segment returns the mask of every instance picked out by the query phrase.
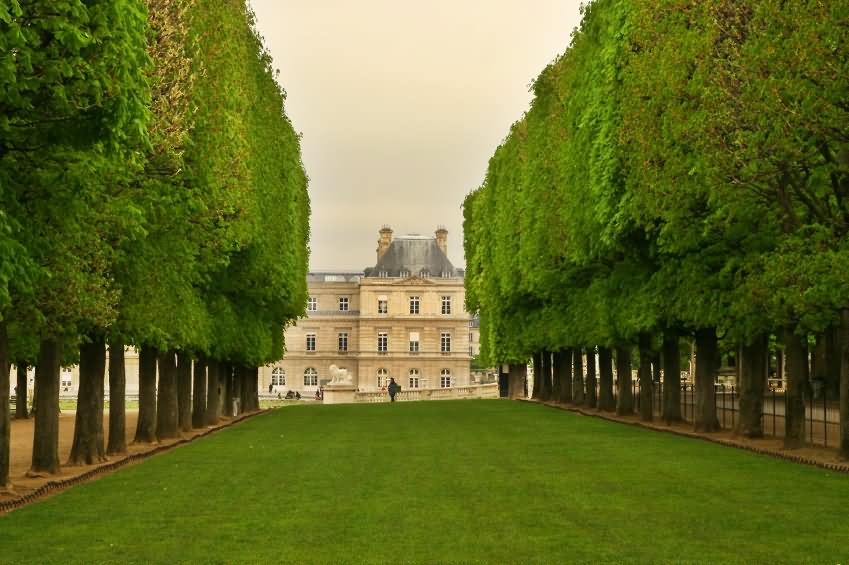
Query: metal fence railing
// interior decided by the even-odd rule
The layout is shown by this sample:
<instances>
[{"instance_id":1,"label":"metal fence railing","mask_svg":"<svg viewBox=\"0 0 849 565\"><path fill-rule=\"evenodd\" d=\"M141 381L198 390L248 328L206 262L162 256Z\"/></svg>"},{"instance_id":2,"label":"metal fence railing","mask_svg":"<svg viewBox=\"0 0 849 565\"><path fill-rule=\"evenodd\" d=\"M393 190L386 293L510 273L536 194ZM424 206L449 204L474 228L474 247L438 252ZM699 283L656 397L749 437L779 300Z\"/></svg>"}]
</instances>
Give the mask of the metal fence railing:
<instances>
[{"instance_id":1,"label":"metal fence railing","mask_svg":"<svg viewBox=\"0 0 849 565\"><path fill-rule=\"evenodd\" d=\"M829 393L827 389L821 388L815 394L809 391L805 394L805 432L807 441L812 445L818 445L826 447L837 447L840 422L839 411L839 398ZM786 396L783 389L770 387L762 396L762 409L761 422L764 435L783 438L785 433ZM714 387L717 418L722 429L734 429L739 420L740 401L738 388L734 385L716 383ZM694 385L690 383L682 383L680 397L682 419L691 423L694 417L696 400ZM662 417L664 382L652 382L652 413L655 418ZM635 379L632 383L634 413L640 413L640 383ZM616 383L614 382L614 399L618 395Z\"/></svg>"}]
</instances>

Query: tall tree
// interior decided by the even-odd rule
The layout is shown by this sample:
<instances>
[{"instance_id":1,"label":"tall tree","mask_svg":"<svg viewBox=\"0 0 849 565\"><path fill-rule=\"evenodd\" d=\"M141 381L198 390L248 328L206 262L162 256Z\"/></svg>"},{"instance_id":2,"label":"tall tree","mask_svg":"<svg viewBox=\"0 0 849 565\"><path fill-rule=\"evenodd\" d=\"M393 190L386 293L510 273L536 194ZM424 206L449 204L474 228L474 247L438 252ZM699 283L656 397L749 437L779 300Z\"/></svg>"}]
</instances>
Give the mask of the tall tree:
<instances>
[{"instance_id":1,"label":"tall tree","mask_svg":"<svg viewBox=\"0 0 849 565\"><path fill-rule=\"evenodd\" d=\"M105 452L103 426L103 402L106 359L103 337L80 346L79 380L79 392L75 419L74 436L68 465L88 465L105 460Z\"/></svg>"}]
</instances>

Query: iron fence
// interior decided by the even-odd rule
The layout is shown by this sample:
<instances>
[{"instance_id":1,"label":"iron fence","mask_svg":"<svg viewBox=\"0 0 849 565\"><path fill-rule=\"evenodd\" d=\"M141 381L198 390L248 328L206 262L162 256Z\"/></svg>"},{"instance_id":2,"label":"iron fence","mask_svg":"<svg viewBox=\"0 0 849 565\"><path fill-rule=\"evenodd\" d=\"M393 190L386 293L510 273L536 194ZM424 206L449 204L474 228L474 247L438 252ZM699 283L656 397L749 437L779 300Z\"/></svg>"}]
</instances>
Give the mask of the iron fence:
<instances>
[{"instance_id":1,"label":"iron fence","mask_svg":"<svg viewBox=\"0 0 849 565\"><path fill-rule=\"evenodd\" d=\"M804 395L805 415L805 434L809 444L827 447L838 447L840 419L839 414L839 397L825 388L820 388L814 391L806 391ZM761 426L764 436L784 438L785 434L785 415L787 411L787 398L783 388L770 386L762 395ZM714 387L717 421L722 428L731 430L735 428L739 421L740 404L739 391L735 385L716 383ZM688 422L693 422L695 412L696 398L694 383L680 383L680 397L681 417ZM664 382L652 382L651 400L653 418L662 418ZM631 389L634 413L639 414L641 401L639 381L634 378ZM618 402L618 386L614 378L613 395ZM595 385L598 397L598 384Z\"/></svg>"}]
</instances>

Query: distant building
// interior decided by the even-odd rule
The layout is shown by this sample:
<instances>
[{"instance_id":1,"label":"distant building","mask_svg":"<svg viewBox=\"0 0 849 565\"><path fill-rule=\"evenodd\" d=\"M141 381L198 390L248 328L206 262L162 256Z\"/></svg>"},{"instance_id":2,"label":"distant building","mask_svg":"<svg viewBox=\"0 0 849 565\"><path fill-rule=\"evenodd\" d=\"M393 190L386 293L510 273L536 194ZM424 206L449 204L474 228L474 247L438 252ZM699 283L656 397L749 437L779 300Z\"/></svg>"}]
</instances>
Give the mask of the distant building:
<instances>
[{"instance_id":1,"label":"distant building","mask_svg":"<svg viewBox=\"0 0 849 565\"><path fill-rule=\"evenodd\" d=\"M480 317L476 315L469 320L469 353L471 357L477 357L480 353Z\"/></svg>"},{"instance_id":2,"label":"distant building","mask_svg":"<svg viewBox=\"0 0 849 565\"><path fill-rule=\"evenodd\" d=\"M308 275L309 297L307 317L287 329L285 334L287 351L283 360L271 366L260 368L261 385L266 392L271 387L278 392L297 391L304 395L314 395L317 389L330 380L330 365L346 369L358 389L364 391L382 390L392 377L405 389L465 386L470 384L470 365L469 316L464 309L463 270L455 268L447 257L447 230L440 227L433 236L409 235L394 237L389 226L384 226L379 232L376 265L361 272L313 272Z\"/></svg>"}]
</instances>

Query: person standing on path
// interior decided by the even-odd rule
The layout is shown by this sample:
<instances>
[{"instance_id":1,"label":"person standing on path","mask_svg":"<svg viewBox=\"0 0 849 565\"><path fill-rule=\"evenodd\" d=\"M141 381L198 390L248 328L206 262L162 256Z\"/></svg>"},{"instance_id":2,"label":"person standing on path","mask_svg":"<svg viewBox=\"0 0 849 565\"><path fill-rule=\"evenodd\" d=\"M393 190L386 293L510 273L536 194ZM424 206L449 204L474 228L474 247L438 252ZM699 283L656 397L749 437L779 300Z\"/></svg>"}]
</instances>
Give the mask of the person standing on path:
<instances>
[{"instance_id":1,"label":"person standing on path","mask_svg":"<svg viewBox=\"0 0 849 565\"><path fill-rule=\"evenodd\" d=\"M397 393L400 388L398 384L394 380L394 378L390 378L390 382L388 386L388 390L391 402L395 402L395 397Z\"/></svg>"}]
</instances>

